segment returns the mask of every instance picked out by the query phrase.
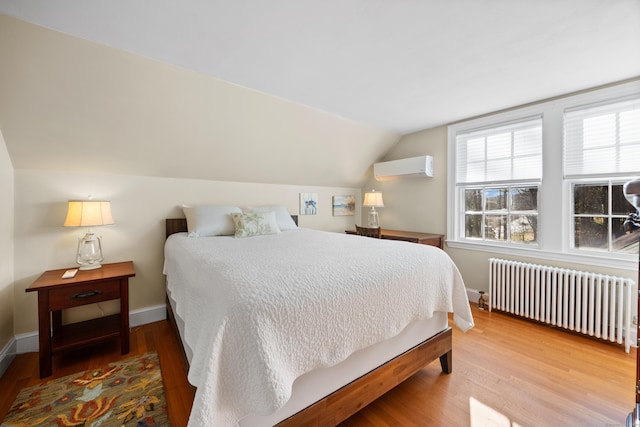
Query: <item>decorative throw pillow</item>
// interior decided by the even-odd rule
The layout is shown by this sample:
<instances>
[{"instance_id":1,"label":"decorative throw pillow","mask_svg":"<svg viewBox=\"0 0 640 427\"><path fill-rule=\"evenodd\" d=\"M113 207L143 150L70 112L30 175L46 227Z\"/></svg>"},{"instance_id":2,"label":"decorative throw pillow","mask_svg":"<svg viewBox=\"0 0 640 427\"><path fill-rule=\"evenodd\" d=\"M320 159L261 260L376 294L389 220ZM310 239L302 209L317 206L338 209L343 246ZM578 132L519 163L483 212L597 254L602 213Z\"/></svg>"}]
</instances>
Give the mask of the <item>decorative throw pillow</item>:
<instances>
[{"instance_id":1,"label":"decorative throw pillow","mask_svg":"<svg viewBox=\"0 0 640 427\"><path fill-rule=\"evenodd\" d=\"M265 212L274 211L276 219L280 231L284 231L293 230L298 228L296 224L293 220L286 207L281 205L266 205L262 206L243 207L242 209L244 213L251 212Z\"/></svg>"},{"instance_id":2,"label":"decorative throw pillow","mask_svg":"<svg viewBox=\"0 0 640 427\"><path fill-rule=\"evenodd\" d=\"M280 233L274 212L253 212L249 213L230 213L231 217L235 225L235 237L248 237L262 235L267 235Z\"/></svg>"}]
</instances>

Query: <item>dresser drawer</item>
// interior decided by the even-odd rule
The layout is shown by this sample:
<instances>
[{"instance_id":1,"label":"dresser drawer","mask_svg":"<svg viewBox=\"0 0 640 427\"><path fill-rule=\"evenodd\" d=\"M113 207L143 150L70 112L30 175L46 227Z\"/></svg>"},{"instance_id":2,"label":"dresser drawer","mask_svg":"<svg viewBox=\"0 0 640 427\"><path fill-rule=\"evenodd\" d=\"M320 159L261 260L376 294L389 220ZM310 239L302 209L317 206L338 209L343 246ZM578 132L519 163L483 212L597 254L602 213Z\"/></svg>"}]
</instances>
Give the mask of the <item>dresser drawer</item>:
<instances>
[{"instance_id":1,"label":"dresser drawer","mask_svg":"<svg viewBox=\"0 0 640 427\"><path fill-rule=\"evenodd\" d=\"M50 310L54 311L68 308L120 298L120 280L109 280L107 281L95 282L64 287L50 290L49 300Z\"/></svg>"}]
</instances>

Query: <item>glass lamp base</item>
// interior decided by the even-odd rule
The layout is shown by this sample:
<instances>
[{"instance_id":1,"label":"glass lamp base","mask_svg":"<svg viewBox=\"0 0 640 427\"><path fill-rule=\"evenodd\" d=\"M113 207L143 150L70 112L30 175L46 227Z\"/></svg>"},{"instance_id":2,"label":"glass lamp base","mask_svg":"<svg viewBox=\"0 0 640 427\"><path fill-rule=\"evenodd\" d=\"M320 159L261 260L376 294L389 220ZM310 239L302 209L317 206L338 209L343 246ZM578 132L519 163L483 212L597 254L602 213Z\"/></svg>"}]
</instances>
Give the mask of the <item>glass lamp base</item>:
<instances>
[{"instance_id":1,"label":"glass lamp base","mask_svg":"<svg viewBox=\"0 0 640 427\"><path fill-rule=\"evenodd\" d=\"M378 228L380 227L379 222L378 212L374 210L373 210L369 212L368 221L368 227L371 228Z\"/></svg>"},{"instance_id":2,"label":"glass lamp base","mask_svg":"<svg viewBox=\"0 0 640 427\"><path fill-rule=\"evenodd\" d=\"M91 270L101 268L100 262L104 259L102 254L101 243L101 238L89 231L82 239L79 239L76 262L80 265L79 270Z\"/></svg>"}]
</instances>

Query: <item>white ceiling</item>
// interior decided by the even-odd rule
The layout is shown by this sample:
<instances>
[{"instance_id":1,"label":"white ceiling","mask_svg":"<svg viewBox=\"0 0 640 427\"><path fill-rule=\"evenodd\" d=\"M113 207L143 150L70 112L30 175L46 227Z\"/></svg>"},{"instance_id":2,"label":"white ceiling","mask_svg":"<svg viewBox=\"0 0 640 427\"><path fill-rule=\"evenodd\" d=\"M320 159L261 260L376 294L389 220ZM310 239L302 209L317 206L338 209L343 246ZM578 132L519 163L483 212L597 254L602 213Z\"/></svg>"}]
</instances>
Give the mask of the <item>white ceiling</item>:
<instances>
[{"instance_id":1,"label":"white ceiling","mask_svg":"<svg viewBox=\"0 0 640 427\"><path fill-rule=\"evenodd\" d=\"M0 12L43 26L193 70L220 79L393 132L403 134L518 105L630 78L640 76L640 0L392 0L280 0L270 1L248 0L119 0L80 2L73 0L0 0Z\"/></svg>"}]
</instances>

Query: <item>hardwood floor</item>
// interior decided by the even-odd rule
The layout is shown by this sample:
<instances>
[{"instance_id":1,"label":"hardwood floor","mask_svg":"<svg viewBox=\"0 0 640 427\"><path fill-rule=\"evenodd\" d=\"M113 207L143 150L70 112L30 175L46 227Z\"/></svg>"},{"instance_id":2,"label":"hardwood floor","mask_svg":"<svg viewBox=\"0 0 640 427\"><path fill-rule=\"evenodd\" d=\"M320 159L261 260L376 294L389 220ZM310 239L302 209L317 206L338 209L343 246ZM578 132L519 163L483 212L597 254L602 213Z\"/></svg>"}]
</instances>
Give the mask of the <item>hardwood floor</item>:
<instances>
[{"instance_id":1,"label":"hardwood floor","mask_svg":"<svg viewBox=\"0 0 640 427\"><path fill-rule=\"evenodd\" d=\"M185 368L183 364L178 341L168 321L163 321L132 328L130 336L130 354L121 355L118 340L76 351L53 356L53 375L43 380L39 378L38 353L29 353L18 355L0 380L0 421L5 417L19 391L25 387L42 383L46 380L64 376L101 366L108 363L155 350L159 356L171 425L177 427L186 426L195 390L187 381Z\"/></svg>"},{"instance_id":2,"label":"hardwood floor","mask_svg":"<svg viewBox=\"0 0 640 427\"><path fill-rule=\"evenodd\" d=\"M614 427L624 425L626 416L635 404L635 348L627 355L623 348L502 314L478 310L474 308L476 327L465 334L454 328L454 351L453 374L443 375L437 360L400 385L341 424L342 427L363 426L497 426L501 427L582 426ZM112 361L154 350L159 353L172 426L186 426L194 391L187 382L179 351L178 342L167 321L132 328L130 355L121 356L116 342L59 357L54 357L54 377L64 376ZM39 383L37 353L18 355L0 381L0 419L4 418L20 388Z\"/></svg>"},{"instance_id":3,"label":"hardwood floor","mask_svg":"<svg viewBox=\"0 0 640 427\"><path fill-rule=\"evenodd\" d=\"M592 426L605 427L624 426L627 413L635 406L635 348L627 355L622 347L605 343L503 314L474 309L475 327L465 334L454 328L453 374L442 376L438 364L434 362L341 425L346 426L415 425L432 426L532 426Z\"/></svg>"}]
</instances>

